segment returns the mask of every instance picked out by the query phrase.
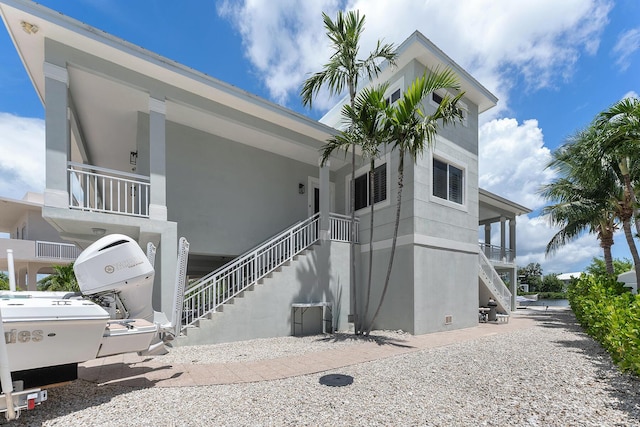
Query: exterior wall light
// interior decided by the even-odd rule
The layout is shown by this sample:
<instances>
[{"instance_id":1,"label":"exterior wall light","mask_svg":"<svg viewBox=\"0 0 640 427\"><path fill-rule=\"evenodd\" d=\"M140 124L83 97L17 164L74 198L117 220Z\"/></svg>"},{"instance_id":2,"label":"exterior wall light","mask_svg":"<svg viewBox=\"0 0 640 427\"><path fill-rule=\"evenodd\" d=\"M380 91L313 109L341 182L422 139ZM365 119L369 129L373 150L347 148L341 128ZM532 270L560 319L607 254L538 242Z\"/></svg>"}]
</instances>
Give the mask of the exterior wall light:
<instances>
[{"instance_id":1,"label":"exterior wall light","mask_svg":"<svg viewBox=\"0 0 640 427\"><path fill-rule=\"evenodd\" d=\"M132 165L136 165L137 163L138 152L136 151L131 151L130 154L130 164Z\"/></svg>"},{"instance_id":2,"label":"exterior wall light","mask_svg":"<svg viewBox=\"0 0 640 427\"><path fill-rule=\"evenodd\" d=\"M301 183L299 183L298 188L299 194L304 194L305 192L305 185Z\"/></svg>"},{"instance_id":3,"label":"exterior wall light","mask_svg":"<svg viewBox=\"0 0 640 427\"><path fill-rule=\"evenodd\" d=\"M35 34L39 31L39 27L36 25L25 21L21 21L21 25L24 31L28 34Z\"/></svg>"}]
</instances>

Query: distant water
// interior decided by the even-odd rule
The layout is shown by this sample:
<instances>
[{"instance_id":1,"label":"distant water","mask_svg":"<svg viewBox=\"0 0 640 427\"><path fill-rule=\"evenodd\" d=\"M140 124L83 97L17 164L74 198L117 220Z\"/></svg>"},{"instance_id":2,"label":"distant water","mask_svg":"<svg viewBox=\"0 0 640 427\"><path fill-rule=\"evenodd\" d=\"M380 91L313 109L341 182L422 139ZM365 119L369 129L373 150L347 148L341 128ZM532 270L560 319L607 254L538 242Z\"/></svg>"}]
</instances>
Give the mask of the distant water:
<instances>
[{"instance_id":1,"label":"distant water","mask_svg":"<svg viewBox=\"0 0 640 427\"><path fill-rule=\"evenodd\" d=\"M570 302L566 299L540 299L535 301L520 303L520 306L555 306L568 307Z\"/></svg>"}]
</instances>

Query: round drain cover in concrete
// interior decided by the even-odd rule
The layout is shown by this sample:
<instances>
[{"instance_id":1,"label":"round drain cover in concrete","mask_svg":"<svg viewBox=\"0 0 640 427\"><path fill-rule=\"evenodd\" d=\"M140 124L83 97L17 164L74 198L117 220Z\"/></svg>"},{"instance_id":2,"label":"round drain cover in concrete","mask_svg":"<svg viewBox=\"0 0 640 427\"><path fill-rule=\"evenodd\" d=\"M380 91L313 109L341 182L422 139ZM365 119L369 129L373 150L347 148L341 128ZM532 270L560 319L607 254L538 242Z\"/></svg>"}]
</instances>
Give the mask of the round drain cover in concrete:
<instances>
[{"instance_id":1,"label":"round drain cover in concrete","mask_svg":"<svg viewBox=\"0 0 640 427\"><path fill-rule=\"evenodd\" d=\"M335 387L339 387L349 385L353 383L353 377L348 375L340 374L331 374L323 376L319 379L320 384Z\"/></svg>"}]
</instances>

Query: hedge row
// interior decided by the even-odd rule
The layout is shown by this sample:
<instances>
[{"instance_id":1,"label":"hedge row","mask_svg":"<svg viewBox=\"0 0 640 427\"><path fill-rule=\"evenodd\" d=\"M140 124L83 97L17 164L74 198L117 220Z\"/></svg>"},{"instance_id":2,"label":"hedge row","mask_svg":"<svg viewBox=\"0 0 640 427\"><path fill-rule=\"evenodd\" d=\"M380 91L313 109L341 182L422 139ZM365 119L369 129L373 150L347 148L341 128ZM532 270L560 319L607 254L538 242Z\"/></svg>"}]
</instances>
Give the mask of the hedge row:
<instances>
[{"instance_id":1,"label":"hedge row","mask_svg":"<svg viewBox=\"0 0 640 427\"><path fill-rule=\"evenodd\" d=\"M577 318L588 334L598 341L610 354L614 362L624 371L629 371L640 377L640 296L632 294L613 278L605 278L584 275L568 287L568 297L571 307Z\"/></svg>"}]
</instances>

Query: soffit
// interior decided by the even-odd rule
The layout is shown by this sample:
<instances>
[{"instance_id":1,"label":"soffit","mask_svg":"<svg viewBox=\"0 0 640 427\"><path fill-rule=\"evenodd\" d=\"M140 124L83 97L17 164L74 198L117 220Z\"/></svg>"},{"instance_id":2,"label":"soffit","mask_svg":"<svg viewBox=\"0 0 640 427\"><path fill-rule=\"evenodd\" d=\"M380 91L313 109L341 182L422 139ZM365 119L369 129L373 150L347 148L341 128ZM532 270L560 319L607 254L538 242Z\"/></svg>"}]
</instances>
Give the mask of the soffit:
<instances>
[{"instance_id":1,"label":"soffit","mask_svg":"<svg viewBox=\"0 0 640 427\"><path fill-rule=\"evenodd\" d=\"M247 117L242 121L231 122L214 112L167 100L167 119L301 161L316 165L319 157L318 147L336 131L316 121L153 53L37 4L18 0L0 2L0 11L6 26L40 99L44 100L44 43L45 37L134 71L149 78L172 85L178 90L191 93L220 105L228 106ZM86 139L92 141L91 156L95 158L104 149L121 152L120 161L128 161L128 155L135 143L135 125L137 111L148 112L148 93L71 65L68 66L70 93ZM260 127L244 126L251 122L276 125L282 132L265 133ZM30 35L21 28L22 21L37 25L38 32ZM331 169L335 170L345 165L344 159L337 157L331 161ZM305 137L298 139L296 135Z\"/></svg>"}]
</instances>

